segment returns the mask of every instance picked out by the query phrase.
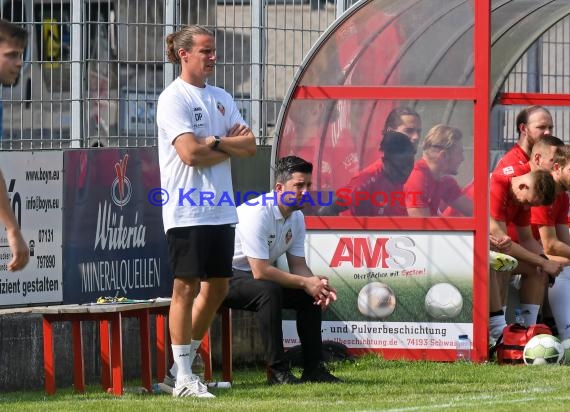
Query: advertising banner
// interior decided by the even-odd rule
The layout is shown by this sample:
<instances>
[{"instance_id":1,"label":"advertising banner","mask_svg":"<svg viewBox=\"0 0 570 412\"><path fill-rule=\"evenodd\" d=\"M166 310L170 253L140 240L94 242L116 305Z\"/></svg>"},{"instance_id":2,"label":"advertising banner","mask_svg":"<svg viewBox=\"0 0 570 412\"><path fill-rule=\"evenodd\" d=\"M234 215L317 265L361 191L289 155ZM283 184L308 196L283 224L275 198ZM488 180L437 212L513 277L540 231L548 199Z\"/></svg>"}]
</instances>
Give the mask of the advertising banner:
<instances>
[{"instance_id":1,"label":"advertising banner","mask_svg":"<svg viewBox=\"0 0 570 412\"><path fill-rule=\"evenodd\" d=\"M464 333L473 339L472 306L473 274L473 234L461 232L390 232L340 231L315 231L307 231L306 246L306 259L314 274L328 276L338 293L338 300L324 313L322 326L323 340L333 340L355 349L454 349L457 336ZM299 344L293 316L284 319L284 343L287 348Z\"/></svg>"},{"instance_id":2,"label":"advertising banner","mask_svg":"<svg viewBox=\"0 0 570 412\"><path fill-rule=\"evenodd\" d=\"M160 187L160 178L158 170L158 156L156 148L122 148L116 149L65 151L64 158L66 177L64 191L65 212L64 231L65 246L64 251L64 303L79 303L94 302L100 297L125 297L131 299L145 299L171 296L172 280L169 272L166 239L163 230L161 208L149 203L147 197L150 189Z\"/></svg>"},{"instance_id":3,"label":"advertising banner","mask_svg":"<svg viewBox=\"0 0 570 412\"><path fill-rule=\"evenodd\" d=\"M43 151L39 152L0 152L0 160L12 209L20 225L23 236L28 243L30 251L30 261L22 271L12 272L7 271L7 264L12 258L4 226L0 232L0 306L17 306L41 303L56 303L62 301L62 206L63 156L62 152Z\"/></svg>"}]
</instances>

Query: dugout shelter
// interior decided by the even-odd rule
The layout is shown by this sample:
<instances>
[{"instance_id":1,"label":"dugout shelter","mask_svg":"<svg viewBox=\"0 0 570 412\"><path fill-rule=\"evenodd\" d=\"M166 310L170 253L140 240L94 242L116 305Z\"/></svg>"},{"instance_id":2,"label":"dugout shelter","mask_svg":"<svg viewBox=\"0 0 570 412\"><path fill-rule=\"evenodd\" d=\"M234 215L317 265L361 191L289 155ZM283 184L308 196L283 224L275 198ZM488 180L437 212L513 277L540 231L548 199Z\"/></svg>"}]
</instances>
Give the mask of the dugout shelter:
<instances>
[{"instance_id":1,"label":"dugout shelter","mask_svg":"<svg viewBox=\"0 0 570 412\"><path fill-rule=\"evenodd\" d=\"M494 134L497 127L506 127L506 105L542 104L556 106L566 106L569 98L561 93L505 93L505 81L520 59L535 44L537 39L570 13L570 1L547 1L409 0L397 1L371 0L357 3L343 14L323 35L307 55L290 88L279 116L272 159L295 153L314 163L313 183L316 193L334 193L345 185L353 174L375 163L386 115L395 107L410 107L421 116L422 138L431 127L439 123L459 128L463 132L464 159L456 179L460 185L474 184L473 216L416 218L399 216L319 216L314 207L305 208L307 228L307 259L316 272L330 276L339 289L339 305L325 316L322 337L344 343L354 352L378 351L388 358L455 360L455 342L459 334L467 334L473 342L472 360L483 361L487 359L488 289L488 175L491 165L508 145ZM442 302L430 301L430 288L439 283L451 284L455 290ZM295 341L295 329L285 321L285 340ZM434 309L439 304L452 306L446 317ZM375 284L379 292L369 293L370 284ZM389 192L380 201L391 201ZM374 305L384 308L375 312Z\"/></svg>"}]
</instances>

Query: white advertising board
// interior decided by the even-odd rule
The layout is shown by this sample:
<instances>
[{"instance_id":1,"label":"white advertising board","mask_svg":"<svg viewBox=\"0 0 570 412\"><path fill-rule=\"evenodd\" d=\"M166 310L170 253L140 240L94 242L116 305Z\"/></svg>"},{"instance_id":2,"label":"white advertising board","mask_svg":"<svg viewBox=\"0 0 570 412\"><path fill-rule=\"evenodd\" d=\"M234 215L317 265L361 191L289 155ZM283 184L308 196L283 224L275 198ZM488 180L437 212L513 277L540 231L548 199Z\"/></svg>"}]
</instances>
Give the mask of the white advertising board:
<instances>
[{"instance_id":1,"label":"white advertising board","mask_svg":"<svg viewBox=\"0 0 570 412\"><path fill-rule=\"evenodd\" d=\"M0 228L0 306L14 306L41 303L62 302L62 253L63 151L43 151L41 152L0 152L0 164L5 180L11 205L22 230L23 237L28 242L30 249L30 259L28 265L21 271L9 272L6 267L12 256L7 240L5 228Z\"/></svg>"},{"instance_id":2,"label":"white advertising board","mask_svg":"<svg viewBox=\"0 0 570 412\"><path fill-rule=\"evenodd\" d=\"M345 231L308 231L306 239L306 259L314 274L328 276L338 293L338 300L324 313L322 326L323 340L330 340L342 343L351 348L388 349L454 349L458 334L466 334L473 338L472 306L473 276L473 234L469 232L433 232L427 231L407 232ZM294 318L286 316L284 320L284 346L289 347L299 344ZM287 264L281 260L280 265Z\"/></svg>"}]
</instances>

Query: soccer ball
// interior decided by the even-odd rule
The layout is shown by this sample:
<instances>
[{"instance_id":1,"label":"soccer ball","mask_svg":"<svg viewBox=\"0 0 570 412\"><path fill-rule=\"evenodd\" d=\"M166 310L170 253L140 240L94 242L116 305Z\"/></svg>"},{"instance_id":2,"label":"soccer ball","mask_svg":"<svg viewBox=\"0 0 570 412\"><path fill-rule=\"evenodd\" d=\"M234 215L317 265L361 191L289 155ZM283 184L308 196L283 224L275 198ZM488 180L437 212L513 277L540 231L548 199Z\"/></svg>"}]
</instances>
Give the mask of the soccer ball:
<instances>
[{"instance_id":1,"label":"soccer ball","mask_svg":"<svg viewBox=\"0 0 570 412\"><path fill-rule=\"evenodd\" d=\"M456 287L448 283L439 283L432 286L428 291L425 297L425 309L432 318L439 320L453 319L461 312L463 304L463 299L461 294Z\"/></svg>"},{"instance_id":2,"label":"soccer ball","mask_svg":"<svg viewBox=\"0 0 570 412\"><path fill-rule=\"evenodd\" d=\"M384 318L392 314L396 305L396 299L393 290L387 285L381 282L372 282L363 286L358 295L358 309L365 316L373 318Z\"/></svg>"},{"instance_id":3,"label":"soccer ball","mask_svg":"<svg viewBox=\"0 0 570 412\"><path fill-rule=\"evenodd\" d=\"M558 338L547 334L540 334L530 339L525 346L523 353L523 359L525 364L530 365L561 364L564 360L565 355L564 348Z\"/></svg>"},{"instance_id":4,"label":"soccer ball","mask_svg":"<svg viewBox=\"0 0 570 412\"><path fill-rule=\"evenodd\" d=\"M566 364L570 364L570 338L568 339L562 340L561 342L562 348L563 346L565 356L564 357L564 363Z\"/></svg>"}]
</instances>

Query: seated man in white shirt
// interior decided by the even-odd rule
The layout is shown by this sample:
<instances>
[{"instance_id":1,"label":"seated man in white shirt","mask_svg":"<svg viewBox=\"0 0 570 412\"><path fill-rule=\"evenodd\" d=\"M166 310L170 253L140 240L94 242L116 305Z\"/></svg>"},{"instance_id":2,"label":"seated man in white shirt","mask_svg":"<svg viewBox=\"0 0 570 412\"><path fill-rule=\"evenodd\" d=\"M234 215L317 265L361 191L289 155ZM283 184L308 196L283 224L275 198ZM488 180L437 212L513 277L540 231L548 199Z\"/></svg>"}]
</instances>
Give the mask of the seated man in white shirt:
<instances>
[{"instance_id":1,"label":"seated man in white shirt","mask_svg":"<svg viewBox=\"0 0 570 412\"><path fill-rule=\"evenodd\" d=\"M305 226L301 198L309 191L312 181L312 164L296 156L287 156L277 161L275 168L275 192L248 201L237 208L240 223L236 227L233 271L228 294L223 305L232 308L257 312L268 366L268 384L294 384L302 382L339 382L323 365L321 327L322 313L336 298L336 290L331 287L326 277L314 275L305 260L304 251ZM303 352L303 372L300 380L294 376L284 357L282 322L282 308L296 310L297 328ZM286 254L289 272L277 268L273 264L281 254Z\"/></svg>"}]
</instances>

